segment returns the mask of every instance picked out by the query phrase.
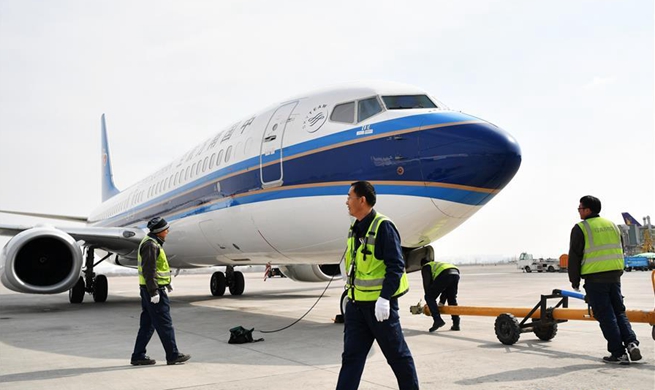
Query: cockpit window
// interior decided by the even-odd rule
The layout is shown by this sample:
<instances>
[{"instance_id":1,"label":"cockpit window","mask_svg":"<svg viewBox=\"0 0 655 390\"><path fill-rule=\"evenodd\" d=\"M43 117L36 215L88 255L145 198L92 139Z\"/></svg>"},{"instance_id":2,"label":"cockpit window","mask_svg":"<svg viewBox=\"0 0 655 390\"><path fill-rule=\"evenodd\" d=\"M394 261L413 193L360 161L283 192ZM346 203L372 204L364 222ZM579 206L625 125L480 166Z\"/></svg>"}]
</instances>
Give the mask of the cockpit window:
<instances>
[{"instance_id":1,"label":"cockpit window","mask_svg":"<svg viewBox=\"0 0 655 390\"><path fill-rule=\"evenodd\" d=\"M388 110L401 109L408 109L431 108L438 108L426 95L399 95L397 96L383 96L382 98Z\"/></svg>"},{"instance_id":2,"label":"cockpit window","mask_svg":"<svg viewBox=\"0 0 655 390\"><path fill-rule=\"evenodd\" d=\"M382 107L381 107L379 102L375 96L371 98L365 99L358 102L358 123L382 111Z\"/></svg>"},{"instance_id":3,"label":"cockpit window","mask_svg":"<svg viewBox=\"0 0 655 390\"><path fill-rule=\"evenodd\" d=\"M355 102L348 102L335 106L331 115L330 120L338 122L353 123L355 115Z\"/></svg>"}]
</instances>

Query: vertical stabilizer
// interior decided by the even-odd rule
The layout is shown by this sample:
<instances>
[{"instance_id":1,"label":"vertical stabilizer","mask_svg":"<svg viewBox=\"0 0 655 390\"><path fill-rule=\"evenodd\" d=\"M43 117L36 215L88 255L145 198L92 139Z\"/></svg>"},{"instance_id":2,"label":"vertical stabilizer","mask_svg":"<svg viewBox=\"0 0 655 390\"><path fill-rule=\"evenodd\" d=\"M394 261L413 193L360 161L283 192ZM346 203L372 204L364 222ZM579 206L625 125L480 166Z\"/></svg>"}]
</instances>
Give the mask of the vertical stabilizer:
<instances>
[{"instance_id":1,"label":"vertical stabilizer","mask_svg":"<svg viewBox=\"0 0 655 390\"><path fill-rule=\"evenodd\" d=\"M112 197L120 192L115 186L113 180L113 176L111 164L109 147L108 143L105 119L105 115L102 113L101 120L101 156L102 190L102 200L103 202Z\"/></svg>"},{"instance_id":2,"label":"vertical stabilizer","mask_svg":"<svg viewBox=\"0 0 655 390\"><path fill-rule=\"evenodd\" d=\"M623 218L626 225L631 226L629 225L634 225L638 227L642 226L638 221L627 212L623 212L622 215Z\"/></svg>"}]
</instances>

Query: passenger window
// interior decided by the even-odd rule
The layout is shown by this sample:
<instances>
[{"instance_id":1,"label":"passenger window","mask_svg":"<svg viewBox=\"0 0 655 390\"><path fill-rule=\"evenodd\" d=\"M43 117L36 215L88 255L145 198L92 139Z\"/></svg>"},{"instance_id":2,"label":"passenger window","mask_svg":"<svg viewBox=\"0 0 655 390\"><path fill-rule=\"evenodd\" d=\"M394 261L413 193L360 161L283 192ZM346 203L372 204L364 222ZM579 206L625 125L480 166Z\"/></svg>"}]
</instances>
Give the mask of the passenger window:
<instances>
[{"instance_id":1,"label":"passenger window","mask_svg":"<svg viewBox=\"0 0 655 390\"><path fill-rule=\"evenodd\" d=\"M214 165L216 155L217 154L213 153L210 160L209 165L209 169L211 169Z\"/></svg>"},{"instance_id":2,"label":"passenger window","mask_svg":"<svg viewBox=\"0 0 655 390\"><path fill-rule=\"evenodd\" d=\"M208 163L209 157L205 157L204 162L203 160L203 164L202 171L205 172L208 166Z\"/></svg>"},{"instance_id":3,"label":"passenger window","mask_svg":"<svg viewBox=\"0 0 655 390\"><path fill-rule=\"evenodd\" d=\"M353 123L354 122L355 106L355 102L350 102L348 103L340 104L334 107L333 111L329 119L336 122Z\"/></svg>"},{"instance_id":4,"label":"passenger window","mask_svg":"<svg viewBox=\"0 0 655 390\"><path fill-rule=\"evenodd\" d=\"M253 139L252 138L248 138L245 143L244 146L244 155L246 155L247 156L250 151L251 148L253 143Z\"/></svg>"},{"instance_id":5,"label":"passenger window","mask_svg":"<svg viewBox=\"0 0 655 390\"><path fill-rule=\"evenodd\" d=\"M232 150L232 146L229 146L226 151L225 158L225 162L227 163L230 159Z\"/></svg>"},{"instance_id":6,"label":"passenger window","mask_svg":"<svg viewBox=\"0 0 655 390\"><path fill-rule=\"evenodd\" d=\"M382 111L382 109L376 97L366 99L358 102L358 123Z\"/></svg>"}]
</instances>

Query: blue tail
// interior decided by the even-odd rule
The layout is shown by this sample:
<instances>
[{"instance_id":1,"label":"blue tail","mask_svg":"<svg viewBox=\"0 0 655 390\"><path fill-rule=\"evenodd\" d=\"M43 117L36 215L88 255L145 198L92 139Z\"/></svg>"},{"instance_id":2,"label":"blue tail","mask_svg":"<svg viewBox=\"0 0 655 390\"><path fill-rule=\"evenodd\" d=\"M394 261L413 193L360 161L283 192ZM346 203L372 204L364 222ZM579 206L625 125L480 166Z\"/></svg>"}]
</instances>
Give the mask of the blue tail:
<instances>
[{"instance_id":1,"label":"blue tail","mask_svg":"<svg viewBox=\"0 0 655 390\"><path fill-rule=\"evenodd\" d=\"M623 212L622 214L625 224L629 226L632 225L634 225L638 227L639 227L643 226L638 222L627 212Z\"/></svg>"},{"instance_id":2,"label":"blue tail","mask_svg":"<svg viewBox=\"0 0 655 390\"><path fill-rule=\"evenodd\" d=\"M102 113L101 120L101 156L102 190L102 200L103 202L107 200L120 192L115 186L113 181L113 177L110 156L105 119L105 115Z\"/></svg>"}]
</instances>

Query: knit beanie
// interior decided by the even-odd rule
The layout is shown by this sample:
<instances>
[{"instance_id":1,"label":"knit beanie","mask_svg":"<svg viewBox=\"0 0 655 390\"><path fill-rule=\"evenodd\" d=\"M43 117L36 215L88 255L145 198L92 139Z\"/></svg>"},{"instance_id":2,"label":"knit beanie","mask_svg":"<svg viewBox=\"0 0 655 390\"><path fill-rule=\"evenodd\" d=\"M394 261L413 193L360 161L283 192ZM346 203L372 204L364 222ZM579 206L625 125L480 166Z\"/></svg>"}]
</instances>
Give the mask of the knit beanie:
<instances>
[{"instance_id":1,"label":"knit beanie","mask_svg":"<svg viewBox=\"0 0 655 390\"><path fill-rule=\"evenodd\" d=\"M169 225L166 220L160 217L153 217L148 223L147 227L149 228L150 232L156 234L164 231L169 228Z\"/></svg>"}]
</instances>

